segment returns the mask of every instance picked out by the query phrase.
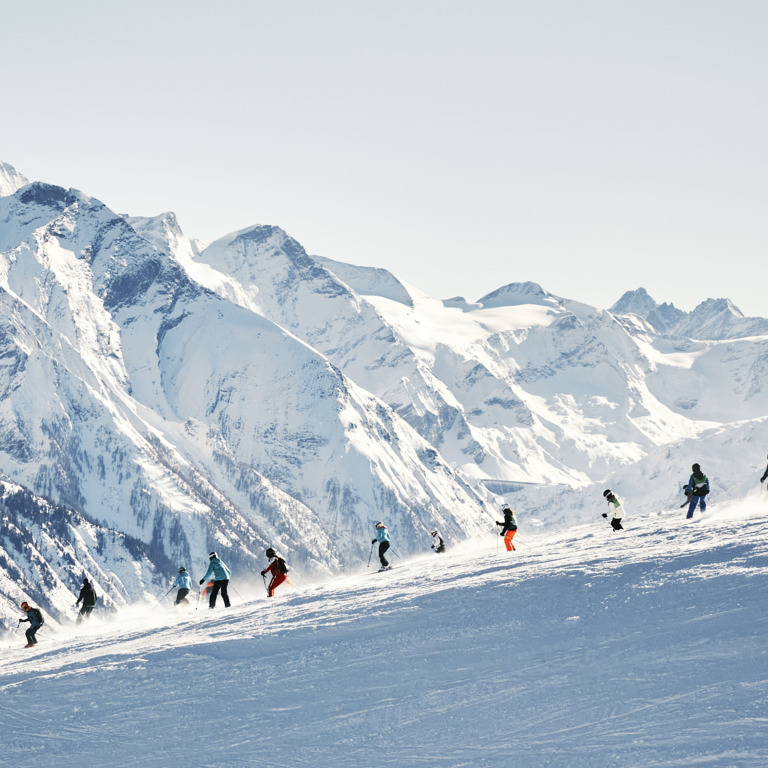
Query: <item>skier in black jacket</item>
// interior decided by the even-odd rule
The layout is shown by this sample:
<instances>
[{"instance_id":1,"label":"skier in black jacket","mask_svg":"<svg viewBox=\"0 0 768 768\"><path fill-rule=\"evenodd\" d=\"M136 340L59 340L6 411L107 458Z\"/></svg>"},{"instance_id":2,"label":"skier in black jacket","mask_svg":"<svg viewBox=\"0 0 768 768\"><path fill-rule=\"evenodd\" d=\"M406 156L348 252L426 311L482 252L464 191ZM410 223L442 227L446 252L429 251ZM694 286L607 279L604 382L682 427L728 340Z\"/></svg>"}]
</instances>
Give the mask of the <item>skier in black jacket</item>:
<instances>
[{"instance_id":1,"label":"skier in black jacket","mask_svg":"<svg viewBox=\"0 0 768 768\"><path fill-rule=\"evenodd\" d=\"M504 537L504 543L507 551L515 551L515 546L511 543L517 531L517 523L513 512L510 507L506 507L501 511L504 515L504 522L497 521L495 525L503 527L499 535Z\"/></svg>"},{"instance_id":2,"label":"skier in black jacket","mask_svg":"<svg viewBox=\"0 0 768 768\"><path fill-rule=\"evenodd\" d=\"M94 588L88 578L84 578L82 587L80 591L79 596L76 602L76 607L82 600L82 606L76 622L78 624L85 619L87 619L95 606L97 600L97 596Z\"/></svg>"},{"instance_id":3,"label":"skier in black jacket","mask_svg":"<svg viewBox=\"0 0 768 768\"><path fill-rule=\"evenodd\" d=\"M768 466L767 464L766 468L765 472L764 472L762 477L760 478L760 482L763 483L768 477Z\"/></svg>"}]
</instances>

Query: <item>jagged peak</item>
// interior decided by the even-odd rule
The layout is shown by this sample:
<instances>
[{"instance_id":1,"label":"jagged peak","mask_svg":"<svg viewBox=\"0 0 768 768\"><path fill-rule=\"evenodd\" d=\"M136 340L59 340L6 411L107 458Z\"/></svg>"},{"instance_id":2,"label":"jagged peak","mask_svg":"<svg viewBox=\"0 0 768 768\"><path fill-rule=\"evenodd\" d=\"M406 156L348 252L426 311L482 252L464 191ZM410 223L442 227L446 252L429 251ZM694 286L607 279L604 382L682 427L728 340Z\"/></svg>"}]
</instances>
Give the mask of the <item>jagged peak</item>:
<instances>
[{"instance_id":1,"label":"jagged peak","mask_svg":"<svg viewBox=\"0 0 768 768\"><path fill-rule=\"evenodd\" d=\"M19 189L29 184L29 180L24 175L19 172L10 164L0 161L0 197L8 196L13 194Z\"/></svg>"},{"instance_id":2,"label":"jagged peak","mask_svg":"<svg viewBox=\"0 0 768 768\"><path fill-rule=\"evenodd\" d=\"M85 202L90 202L91 198L76 189L66 189L60 186L36 181L19 188L15 194L20 202L27 205L37 205L62 210L76 203Z\"/></svg>"},{"instance_id":3,"label":"jagged peak","mask_svg":"<svg viewBox=\"0 0 768 768\"><path fill-rule=\"evenodd\" d=\"M616 314L635 314L641 317L645 317L659 306L657 302L650 296L645 288L641 287L636 289L625 292L615 304L608 310Z\"/></svg>"},{"instance_id":4,"label":"jagged peak","mask_svg":"<svg viewBox=\"0 0 768 768\"><path fill-rule=\"evenodd\" d=\"M146 235L153 233L157 233L169 238L178 238L184 235L174 212L165 212L156 216L148 217L143 217L124 215L125 220L140 234Z\"/></svg>"},{"instance_id":5,"label":"jagged peak","mask_svg":"<svg viewBox=\"0 0 768 768\"><path fill-rule=\"evenodd\" d=\"M726 298L721 298L715 299L709 298L697 305L691 314L693 316L708 315L724 313L731 314L739 319L745 317L739 308L730 300Z\"/></svg>"}]
</instances>

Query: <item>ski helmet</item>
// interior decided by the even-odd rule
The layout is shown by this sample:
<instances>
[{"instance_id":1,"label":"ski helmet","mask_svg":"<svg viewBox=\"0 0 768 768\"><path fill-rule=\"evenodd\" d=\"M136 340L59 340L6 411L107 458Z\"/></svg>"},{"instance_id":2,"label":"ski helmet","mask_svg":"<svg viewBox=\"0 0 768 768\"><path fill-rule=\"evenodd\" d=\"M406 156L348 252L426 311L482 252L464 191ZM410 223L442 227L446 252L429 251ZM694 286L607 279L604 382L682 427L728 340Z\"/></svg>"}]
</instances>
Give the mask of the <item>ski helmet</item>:
<instances>
[{"instance_id":1,"label":"ski helmet","mask_svg":"<svg viewBox=\"0 0 768 768\"><path fill-rule=\"evenodd\" d=\"M700 465L697 463L696 463L692 465L692 471L696 472L700 471Z\"/></svg>"},{"instance_id":2,"label":"ski helmet","mask_svg":"<svg viewBox=\"0 0 768 768\"><path fill-rule=\"evenodd\" d=\"M183 567L180 567L178 572L181 573L185 572L186 570L186 568L182 566Z\"/></svg>"},{"instance_id":3,"label":"ski helmet","mask_svg":"<svg viewBox=\"0 0 768 768\"><path fill-rule=\"evenodd\" d=\"M435 530L431 531L431 536L437 536L439 532L438 529L433 529Z\"/></svg>"},{"instance_id":4,"label":"ski helmet","mask_svg":"<svg viewBox=\"0 0 768 768\"><path fill-rule=\"evenodd\" d=\"M23 601L20 606L23 610L28 611L30 608L29 602Z\"/></svg>"},{"instance_id":5,"label":"ski helmet","mask_svg":"<svg viewBox=\"0 0 768 768\"><path fill-rule=\"evenodd\" d=\"M216 552L214 551L209 554L209 559L213 559L218 557Z\"/></svg>"},{"instance_id":6,"label":"ski helmet","mask_svg":"<svg viewBox=\"0 0 768 768\"><path fill-rule=\"evenodd\" d=\"M384 527L384 526L383 522L379 521L375 523L375 528L380 528Z\"/></svg>"},{"instance_id":7,"label":"ski helmet","mask_svg":"<svg viewBox=\"0 0 768 768\"><path fill-rule=\"evenodd\" d=\"M269 557L271 558L275 556L276 555L276 551L272 548L271 547L267 549L266 550L265 554Z\"/></svg>"},{"instance_id":8,"label":"ski helmet","mask_svg":"<svg viewBox=\"0 0 768 768\"><path fill-rule=\"evenodd\" d=\"M609 489L608 489L604 491L603 496L607 498L608 496L612 495L612 491Z\"/></svg>"}]
</instances>

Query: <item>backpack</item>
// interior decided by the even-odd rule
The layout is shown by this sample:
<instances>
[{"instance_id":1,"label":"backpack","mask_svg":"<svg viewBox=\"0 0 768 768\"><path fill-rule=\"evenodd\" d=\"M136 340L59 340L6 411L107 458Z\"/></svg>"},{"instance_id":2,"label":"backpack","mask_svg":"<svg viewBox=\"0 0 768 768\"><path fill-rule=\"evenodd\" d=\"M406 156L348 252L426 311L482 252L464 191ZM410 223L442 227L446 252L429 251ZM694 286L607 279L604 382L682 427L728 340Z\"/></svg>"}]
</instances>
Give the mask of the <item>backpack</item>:
<instances>
[{"instance_id":1,"label":"backpack","mask_svg":"<svg viewBox=\"0 0 768 768\"><path fill-rule=\"evenodd\" d=\"M289 569L286 562L283 558L278 556L277 559L278 565L278 569L280 573L286 575L289 571Z\"/></svg>"},{"instance_id":2,"label":"backpack","mask_svg":"<svg viewBox=\"0 0 768 768\"><path fill-rule=\"evenodd\" d=\"M44 620L43 616L41 612L38 608L31 608L30 613L34 616L37 623L42 626L44 624Z\"/></svg>"}]
</instances>

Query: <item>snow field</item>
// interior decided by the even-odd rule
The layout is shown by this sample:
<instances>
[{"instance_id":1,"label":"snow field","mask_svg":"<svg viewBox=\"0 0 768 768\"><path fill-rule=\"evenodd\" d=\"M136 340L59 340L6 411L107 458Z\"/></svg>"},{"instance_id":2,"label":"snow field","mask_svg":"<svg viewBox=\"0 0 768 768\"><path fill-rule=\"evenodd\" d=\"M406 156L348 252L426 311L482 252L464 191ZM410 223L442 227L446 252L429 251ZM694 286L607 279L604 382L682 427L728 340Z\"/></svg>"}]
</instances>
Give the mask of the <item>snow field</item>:
<instances>
[{"instance_id":1,"label":"snow field","mask_svg":"<svg viewBox=\"0 0 768 768\"><path fill-rule=\"evenodd\" d=\"M507 555L498 536L457 546L446 553L395 561L390 573L367 572L279 590L274 600L246 594L229 609L175 611L165 603L157 609L133 605L110 620L95 617L90 624L41 634L41 645L29 651L19 647L22 636L4 638L0 669L2 728L1 766L228 767L237 766L375 768L393 766L588 766L765 766L768 762L768 620L765 615L768 557L766 505L754 500L711 506L706 515L687 522L682 509L628 519L626 532L613 533L605 520L556 532L534 533L523 527L515 540L517 551Z\"/></svg>"}]
</instances>

